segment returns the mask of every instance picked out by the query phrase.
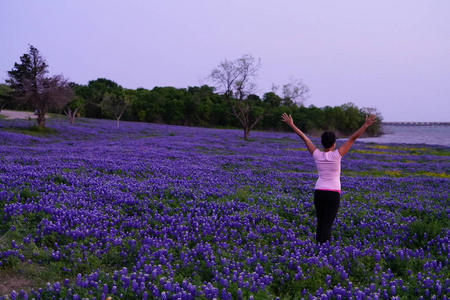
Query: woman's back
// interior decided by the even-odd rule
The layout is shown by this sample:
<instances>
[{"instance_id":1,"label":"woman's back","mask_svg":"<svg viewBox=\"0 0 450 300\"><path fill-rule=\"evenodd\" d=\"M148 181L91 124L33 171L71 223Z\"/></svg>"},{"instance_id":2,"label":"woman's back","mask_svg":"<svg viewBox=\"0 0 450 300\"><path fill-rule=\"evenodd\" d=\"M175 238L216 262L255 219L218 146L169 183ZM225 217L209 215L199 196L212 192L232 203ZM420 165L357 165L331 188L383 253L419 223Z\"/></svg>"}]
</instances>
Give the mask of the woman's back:
<instances>
[{"instance_id":1,"label":"woman's back","mask_svg":"<svg viewBox=\"0 0 450 300\"><path fill-rule=\"evenodd\" d=\"M341 162L341 156L338 150L324 152L317 149L313 152L313 157L319 174L319 178L316 183L315 189L336 191L340 192L341 188L340 180Z\"/></svg>"}]
</instances>

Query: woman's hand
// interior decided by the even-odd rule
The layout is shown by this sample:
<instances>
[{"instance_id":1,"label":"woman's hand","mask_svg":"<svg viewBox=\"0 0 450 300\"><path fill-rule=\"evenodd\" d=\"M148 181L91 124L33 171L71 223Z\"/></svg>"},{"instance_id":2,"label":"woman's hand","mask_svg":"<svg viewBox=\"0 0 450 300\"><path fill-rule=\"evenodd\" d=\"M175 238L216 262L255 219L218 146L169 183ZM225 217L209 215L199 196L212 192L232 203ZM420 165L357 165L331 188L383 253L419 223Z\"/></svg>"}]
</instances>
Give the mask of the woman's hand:
<instances>
[{"instance_id":1,"label":"woman's hand","mask_svg":"<svg viewBox=\"0 0 450 300\"><path fill-rule=\"evenodd\" d=\"M376 116L372 114L368 116L366 115L365 121L365 125L368 127L377 121L376 118Z\"/></svg>"},{"instance_id":2,"label":"woman's hand","mask_svg":"<svg viewBox=\"0 0 450 300\"><path fill-rule=\"evenodd\" d=\"M285 113L283 113L282 116L282 121L289 125L300 138L304 141L307 148L311 155L313 154L316 149L316 148L308 137L299 129L295 126L293 120L292 116Z\"/></svg>"},{"instance_id":3,"label":"woman's hand","mask_svg":"<svg viewBox=\"0 0 450 300\"><path fill-rule=\"evenodd\" d=\"M353 144L355 140L361 136L367 128L375 122L376 122L376 118L375 115L370 114L372 115L366 115L365 122L345 143L338 149L339 153L343 156L347 153Z\"/></svg>"},{"instance_id":4,"label":"woman's hand","mask_svg":"<svg viewBox=\"0 0 450 300\"><path fill-rule=\"evenodd\" d=\"M285 113L283 113L282 116L282 121L289 125L290 126L294 125L294 124L292 116Z\"/></svg>"}]
</instances>

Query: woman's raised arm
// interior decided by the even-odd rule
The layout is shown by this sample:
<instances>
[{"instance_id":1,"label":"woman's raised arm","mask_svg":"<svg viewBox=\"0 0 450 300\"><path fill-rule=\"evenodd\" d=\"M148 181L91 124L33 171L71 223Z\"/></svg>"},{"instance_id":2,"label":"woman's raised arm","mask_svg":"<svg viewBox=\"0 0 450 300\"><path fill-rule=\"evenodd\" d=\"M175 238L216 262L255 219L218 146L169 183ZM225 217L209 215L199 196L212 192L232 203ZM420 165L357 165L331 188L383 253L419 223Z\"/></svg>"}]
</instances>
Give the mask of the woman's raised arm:
<instances>
[{"instance_id":1,"label":"woman's raised arm","mask_svg":"<svg viewBox=\"0 0 450 300\"><path fill-rule=\"evenodd\" d=\"M294 131L304 142L307 148L311 155L313 154L316 149L316 148L309 138L298 128L294 124L292 116L285 113L283 113L282 116L282 121L284 122L291 127Z\"/></svg>"},{"instance_id":2,"label":"woman's raised arm","mask_svg":"<svg viewBox=\"0 0 450 300\"><path fill-rule=\"evenodd\" d=\"M376 122L376 118L375 115L366 116L365 123L338 149L339 153L343 156L347 153L353 144L355 140L361 136L367 128L375 122Z\"/></svg>"}]
</instances>

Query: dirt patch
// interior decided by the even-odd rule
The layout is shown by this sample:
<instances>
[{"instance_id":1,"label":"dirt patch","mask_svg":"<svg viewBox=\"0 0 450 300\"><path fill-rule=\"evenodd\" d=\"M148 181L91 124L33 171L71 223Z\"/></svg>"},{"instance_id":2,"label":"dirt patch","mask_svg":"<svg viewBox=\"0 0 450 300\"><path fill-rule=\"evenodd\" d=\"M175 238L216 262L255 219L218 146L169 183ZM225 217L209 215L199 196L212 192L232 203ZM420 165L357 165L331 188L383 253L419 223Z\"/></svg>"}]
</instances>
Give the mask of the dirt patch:
<instances>
[{"instance_id":1,"label":"dirt patch","mask_svg":"<svg viewBox=\"0 0 450 300\"><path fill-rule=\"evenodd\" d=\"M2 110L0 111L0 115L4 116L7 119L36 119L37 117L33 112L21 111ZM45 117L48 118L48 116Z\"/></svg>"},{"instance_id":2,"label":"dirt patch","mask_svg":"<svg viewBox=\"0 0 450 300\"><path fill-rule=\"evenodd\" d=\"M34 287L33 285L33 281L22 275L18 274L4 274L4 272L0 272L0 296L10 296L13 290L17 292L17 293L21 290L29 291L30 290Z\"/></svg>"}]
</instances>

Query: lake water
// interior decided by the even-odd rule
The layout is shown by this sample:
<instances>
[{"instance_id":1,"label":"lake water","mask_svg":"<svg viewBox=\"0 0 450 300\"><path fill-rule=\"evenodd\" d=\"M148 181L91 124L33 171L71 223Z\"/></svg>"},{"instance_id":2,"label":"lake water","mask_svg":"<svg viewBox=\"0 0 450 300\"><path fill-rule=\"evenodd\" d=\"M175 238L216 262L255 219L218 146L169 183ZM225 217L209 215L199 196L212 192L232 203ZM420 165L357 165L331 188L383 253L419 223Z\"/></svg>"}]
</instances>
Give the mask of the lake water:
<instances>
[{"instance_id":1,"label":"lake water","mask_svg":"<svg viewBox=\"0 0 450 300\"><path fill-rule=\"evenodd\" d=\"M440 125L409 126L403 125L396 126L390 125L383 125L382 129L385 134L380 137L368 138L361 138L357 141L379 143L383 144L390 143L399 143L418 144L441 145L450 147L450 126Z\"/></svg>"}]
</instances>

